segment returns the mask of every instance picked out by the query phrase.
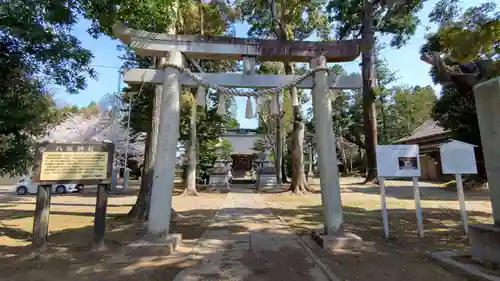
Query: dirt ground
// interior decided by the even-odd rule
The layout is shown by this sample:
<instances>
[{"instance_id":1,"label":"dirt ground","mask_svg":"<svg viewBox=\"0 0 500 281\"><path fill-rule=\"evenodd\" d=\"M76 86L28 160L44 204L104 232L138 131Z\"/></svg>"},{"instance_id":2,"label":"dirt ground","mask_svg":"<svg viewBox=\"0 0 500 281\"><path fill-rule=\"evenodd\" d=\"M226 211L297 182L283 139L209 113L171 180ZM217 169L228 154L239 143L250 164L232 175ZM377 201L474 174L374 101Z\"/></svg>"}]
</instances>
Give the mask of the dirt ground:
<instances>
[{"instance_id":1,"label":"dirt ground","mask_svg":"<svg viewBox=\"0 0 500 281\"><path fill-rule=\"evenodd\" d=\"M95 208L95 190L88 190L82 194L53 195L51 207L49 249L39 258L34 258L30 244L35 196L16 196L11 189L0 188L0 271L2 280L58 281L71 279L75 281L84 280L172 280L184 268L193 266L193 262L179 255L149 259L114 261L126 244L142 238L146 225L126 220L124 216L135 202L135 194L123 194L113 195L109 198L106 243L108 249L103 252L91 252L93 216ZM468 245L467 237L462 233L456 193L433 184L421 183L421 193L425 232L425 238L418 239L411 182L396 182L386 181L390 228L392 238L388 241L383 238L378 188L356 184L362 179L342 179L342 197L344 208L344 218L347 230L362 237L365 245L363 252L343 252L333 256L315 247L311 247L316 255L342 280L414 281L419 280L467 280L445 271L428 259L426 253L439 250L462 249ZM194 244L206 229L207 223L213 216L224 200L226 194L211 194L203 193L198 197L174 196L173 206L180 216L172 221L172 232L183 234L183 246L179 250L180 254L189 254ZM322 226L321 199L319 194L296 196L288 194L261 194L262 199L299 235L308 235L311 229L318 229ZM491 222L491 211L487 193L475 192L466 196L470 222Z\"/></svg>"},{"instance_id":2,"label":"dirt ground","mask_svg":"<svg viewBox=\"0 0 500 281\"><path fill-rule=\"evenodd\" d=\"M420 183L421 202L425 234L424 238L419 238L416 225L415 207L411 182L386 181L386 191L391 238L387 241L384 237L380 208L379 188L375 186L364 186L356 183L363 179L342 179L342 198L345 224L347 231L357 234L364 240L364 250L360 252L340 252L333 256L328 254L316 247L311 248L339 278L346 280L418 281L425 280L468 280L444 270L427 257L429 252L459 249L466 249L469 239L464 235L460 220L459 205L454 191L444 189L437 184ZM295 196L288 194L274 195L263 195L280 217L300 235L308 235L312 229L318 229L322 226L321 199L319 193L302 196ZM490 203L486 192L466 193L469 223L491 223L492 219Z\"/></svg>"},{"instance_id":3,"label":"dirt ground","mask_svg":"<svg viewBox=\"0 0 500 281\"><path fill-rule=\"evenodd\" d=\"M51 212L49 223L48 249L41 255L35 256L30 246L36 195L16 196L12 188L3 186L0 190L0 264L1 280L32 281L87 280L106 281L127 279L131 281L172 280L182 268L192 265L188 261L174 257L166 258L113 261L122 252L125 245L141 239L145 233L146 227L145 223L131 221L125 217L136 200L135 192L111 195L108 200L108 213L105 242L107 250L98 252L92 250L93 228L93 219L95 208L96 192L95 188L89 188L80 194L52 195ZM206 229L205 222L207 218L211 218L224 200L224 194L204 194L198 197L188 197L179 195L182 190L176 189L174 193L173 206L179 216L172 220L171 232L182 234L184 245L178 250L186 252L190 251L190 247L202 234Z\"/></svg>"}]
</instances>

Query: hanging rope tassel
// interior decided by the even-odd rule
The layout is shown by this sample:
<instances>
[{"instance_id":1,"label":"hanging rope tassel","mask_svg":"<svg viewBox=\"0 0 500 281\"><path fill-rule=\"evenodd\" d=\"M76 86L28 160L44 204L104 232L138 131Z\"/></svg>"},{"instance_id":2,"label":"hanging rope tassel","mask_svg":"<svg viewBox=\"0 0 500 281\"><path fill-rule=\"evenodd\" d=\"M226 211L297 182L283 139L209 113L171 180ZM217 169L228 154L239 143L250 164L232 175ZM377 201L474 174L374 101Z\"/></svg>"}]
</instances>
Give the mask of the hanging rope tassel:
<instances>
[{"instance_id":1,"label":"hanging rope tassel","mask_svg":"<svg viewBox=\"0 0 500 281\"><path fill-rule=\"evenodd\" d=\"M271 95L271 114L276 115L278 114L278 103L277 99L278 99L277 95L273 95L272 97Z\"/></svg>"},{"instance_id":2,"label":"hanging rope tassel","mask_svg":"<svg viewBox=\"0 0 500 281\"><path fill-rule=\"evenodd\" d=\"M196 101L197 105L204 107L206 105L205 92L206 88L204 86L200 85L197 90L196 97Z\"/></svg>"},{"instance_id":3,"label":"hanging rope tassel","mask_svg":"<svg viewBox=\"0 0 500 281\"><path fill-rule=\"evenodd\" d=\"M256 108L254 117L257 118L259 117L259 114L261 110L259 103L259 100L257 96L254 97L255 99Z\"/></svg>"},{"instance_id":4,"label":"hanging rope tassel","mask_svg":"<svg viewBox=\"0 0 500 281\"><path fill-rule=\"evenodd\" d=\"M247 98L245 113L245 118L248 119L252 119L253 117L252 103L250 97Z\"/></svg>"},{"instance_id":5,"label":"hanging rope tassel","mask_svg":"<svg viewBox=\"0 0 500 281\"><path fill-rule=\"evenodd\" d=\"M224 93L220 93L219 96L219 102L218 107L217 114L222 115L226 114L226 98Z\"/></svg>"}]
</instances>

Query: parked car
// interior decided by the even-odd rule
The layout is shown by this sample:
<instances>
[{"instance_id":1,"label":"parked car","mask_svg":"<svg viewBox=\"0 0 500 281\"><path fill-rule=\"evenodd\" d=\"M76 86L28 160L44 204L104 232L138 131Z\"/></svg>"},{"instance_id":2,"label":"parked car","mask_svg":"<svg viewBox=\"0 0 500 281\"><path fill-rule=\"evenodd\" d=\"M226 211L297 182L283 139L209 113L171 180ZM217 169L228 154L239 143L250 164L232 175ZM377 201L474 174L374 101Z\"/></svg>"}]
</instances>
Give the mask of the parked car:
<instances>
[{"instance_id":1,"label":"parked car","mask_svg":"<svg viewBox=\"0 0 500 281\"><path fill-rule=\"evenodd\" d=\"M23 176L17 183L15 188L17 195L36 194L37 192L37 185L32 182L31 177L27 176ZM54 184L51 191L54 193L63 194L69 192L71 193L76 192L80 192L84 189L84 185L80 184Z\"/></svg>"}]
</instances>

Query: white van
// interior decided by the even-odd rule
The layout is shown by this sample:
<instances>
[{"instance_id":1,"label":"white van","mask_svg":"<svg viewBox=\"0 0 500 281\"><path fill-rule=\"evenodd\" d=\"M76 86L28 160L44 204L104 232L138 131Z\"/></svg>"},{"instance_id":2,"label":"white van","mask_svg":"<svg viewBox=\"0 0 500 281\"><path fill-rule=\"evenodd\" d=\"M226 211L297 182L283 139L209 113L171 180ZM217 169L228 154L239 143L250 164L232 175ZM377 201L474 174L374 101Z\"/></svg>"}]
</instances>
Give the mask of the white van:
<instances>
[{"instance_id":1,"label":"white van","mask_svg":"<svg viewBox=\"0 0 500 281\"><path fill-rule=\"evenodd\" d=\"M15 187L16 192L18 195L35 194L37 193L37 185L33 184L30 176L23 176L17 183ZM61 194L69 192L80 192L84 189L84 185L80 184L56 184L52 186L52 193L56 193Z\"/></svg>"}]
</instances>

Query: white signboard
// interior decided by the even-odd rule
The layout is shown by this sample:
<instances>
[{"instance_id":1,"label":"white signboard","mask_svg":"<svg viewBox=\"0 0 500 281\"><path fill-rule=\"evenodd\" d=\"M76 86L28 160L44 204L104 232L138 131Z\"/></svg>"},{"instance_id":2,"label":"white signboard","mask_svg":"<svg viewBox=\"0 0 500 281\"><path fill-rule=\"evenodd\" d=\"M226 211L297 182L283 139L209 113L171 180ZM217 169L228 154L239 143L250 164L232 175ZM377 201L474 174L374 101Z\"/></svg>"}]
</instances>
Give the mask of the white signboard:
<instances>
[{"instance_id":1,"label":"white signboard","mask_svg":"<svg viewBox=\"0 0 500 281\"><path fill-rule=\"evenodd\" d=\"M475 156L474 149L474 145L454 140L454 141L444 144L440 145L440 153L441 157L442 169L443 174L477 174L477 169Z\"/></svg>"},{"instance_id":2,"label":"white signboard","mask_svg":"<svg viewBox=\"0 0 500 281\"><path fill-rule=\"evenodd\" d=\"M376 150L376 157L378 173L378 177L418 177L421 175L419 158L419 149L418 145L377 145Z\"/></svg>"}]
</instances>

